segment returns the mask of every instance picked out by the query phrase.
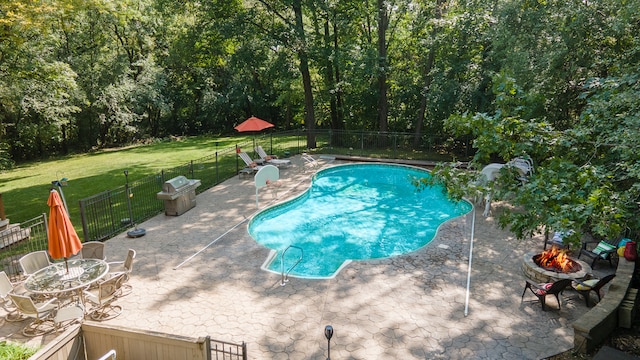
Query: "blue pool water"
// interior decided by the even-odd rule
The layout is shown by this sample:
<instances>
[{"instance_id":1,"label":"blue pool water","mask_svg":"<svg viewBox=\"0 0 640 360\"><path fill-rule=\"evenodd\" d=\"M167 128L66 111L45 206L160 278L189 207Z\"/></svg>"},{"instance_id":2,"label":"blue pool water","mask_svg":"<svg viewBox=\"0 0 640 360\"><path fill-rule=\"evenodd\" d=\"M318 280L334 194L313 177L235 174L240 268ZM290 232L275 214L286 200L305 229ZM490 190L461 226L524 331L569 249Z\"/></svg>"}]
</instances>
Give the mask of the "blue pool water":
<instances>
[{"instance_id":1,"label":"blue pool water","mask_svg":"<svg viewBox=\"0 0 640 360\"><path fill-rule=\"evenodd\" d=\"M290 244L303 249L303 259L291 272L291 276L310 278L326 278L334 276L344 263L350 260L361 260L392 257L414 251L428 244L434 237L439 226L446 221L467 213L471 210L471 204L465 201L455 202L449 200L441 187L433 187L420 191L413 185L412 180L431 176L426 170L407 166L380 164L357 164L337 166L320 171L314 176L311 187L300 196L292 200L264 210L256 215L249 224L249 233L259 243L278 252L277 256L273 257L266 266L269 270L280 273L281 269L281 254ZM299 258L299 250L292 248L285 253L285 270Z\"/></svg>"}]
</instances>

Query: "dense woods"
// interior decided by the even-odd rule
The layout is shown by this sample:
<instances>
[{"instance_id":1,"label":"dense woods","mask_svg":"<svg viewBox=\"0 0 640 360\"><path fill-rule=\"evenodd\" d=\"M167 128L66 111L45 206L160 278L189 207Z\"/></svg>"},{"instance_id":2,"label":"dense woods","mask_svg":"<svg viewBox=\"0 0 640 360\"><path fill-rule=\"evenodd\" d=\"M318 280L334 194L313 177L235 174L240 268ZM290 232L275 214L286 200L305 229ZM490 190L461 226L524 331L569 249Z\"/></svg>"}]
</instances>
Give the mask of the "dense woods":
<instances>
[{"instance_id":1,"label":"dense woods","mask_svg":"<svg viewBox=\"0 0 640 360\"><path fill-rule=\"evenodd\" d=\"M639 124L640 0L501 0L497 1L309 0L53 0L31 1L4 0L0 5L0 168L8 168L13 162L173 135L232 133L233 126L253 114L275 123L278 128L323 128L414 132L416 145L424 133L474 136L478 163L528 154L535 160L537 173L515 198L509 184L502 184L503 197L510 196L515 205L526 205L527 214L512 214L508 221L520 236L538 230L541 223L557 227L588 228L602 234L638 223L640 162L638 154ZM454 170L441 169L443 180ZM310 135L307 146L315 147Z\"/></svg>"}]
</instances>

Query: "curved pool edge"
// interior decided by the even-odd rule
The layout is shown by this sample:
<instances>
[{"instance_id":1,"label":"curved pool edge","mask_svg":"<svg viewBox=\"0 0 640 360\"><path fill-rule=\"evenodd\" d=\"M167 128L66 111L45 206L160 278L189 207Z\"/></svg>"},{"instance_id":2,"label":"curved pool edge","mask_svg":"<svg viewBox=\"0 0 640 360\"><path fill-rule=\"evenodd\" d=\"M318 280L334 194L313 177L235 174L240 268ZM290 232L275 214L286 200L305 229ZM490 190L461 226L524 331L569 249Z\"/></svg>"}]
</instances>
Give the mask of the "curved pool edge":
<instances>
[{"instance_id":1,"label":"curved pool edge","mask_svg":"<svg viewBox=\"0 0 640 360\"><path fill-rule=\"evenodd\" d=\"M291 273L287 275L288 277L304 279L318 279L316 280L334 279L340 272L340 271L350 264L353 260L349 259L344 261L336 271L329 276L304 276L293 274ZM265 271L276 274L282 275L282 271L276 271L269 268L273 261L277 261L278 252L273 249L269 249L270 251L260 268Z\"/></svg>"},{"instance_id":2,"label":"curved pool edge","mask_svg":"<svg viewBox=\"0 0 640 360\"><path fill-rule=\"evenodd\" d=\"M273 204L253 213L247 224L247 229L249 229L252 223L257 216L263 213L299 200L306 196L309 196L314 180L321 174L336 169L334 168L352 166L357 164L380 165L391 167L401 167L419 170L431 175L431 170L418 166L403 164L391 164L383 162L356 162L358 163L340 164L329 166L318 171L309 177L309 184L307 188L299 194L278 203ZM327 279L333 279L346 267L354 261L363 262L374 260L383 260L410 254L425 248L437 238L441 230L442 226L467 215L475 210L475 204L467 198L463 198L459 201L467 202L470 207L468 211L447 220L438 225L432 238L422 246L411 252L403 254L360 260L347 259L329 276L320 276L298 275L291 273L287 275L288 277L304 279L316 279L320 280ZM255 243L270 251L260 268L265 271L276 274L282 275L282 270L276 271L269 268L273 262L277 260L278 251L267 247L258 242L251 234L249 234Z\"/></svg>"}]
</instances>

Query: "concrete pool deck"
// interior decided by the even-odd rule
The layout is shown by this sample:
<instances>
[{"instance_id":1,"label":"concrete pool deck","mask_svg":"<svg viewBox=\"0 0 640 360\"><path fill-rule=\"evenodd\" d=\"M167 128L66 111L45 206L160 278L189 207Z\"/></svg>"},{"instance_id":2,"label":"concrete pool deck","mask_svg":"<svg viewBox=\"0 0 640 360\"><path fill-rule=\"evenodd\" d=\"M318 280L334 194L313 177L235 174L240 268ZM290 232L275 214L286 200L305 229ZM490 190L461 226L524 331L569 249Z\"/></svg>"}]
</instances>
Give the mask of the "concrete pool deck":
<instances>
[{"instance_id":1,"label":"concrete pool deck","mask_svg":"<svg viewBox=\"0 0 640 360\"><path fill-rule=\"evenodd\" d=\"M123 260L129 247L137 251L132 278L133 293L117 301L123 308L122 315L104 323L195 337L208 335L217 340L247 343L249 359L326 359L327 343L323 333L325 325L332 325L335 332L331 342L331 357L337 359L541 359L573 348L573 321L589 310L576 292L566 291L562 297L562 310L558 311L555 299L548 298L550 310L543 312L537 299L530 293L520 302L525 280L520 269L524 253L542 249L542 238L517 240L507 231L500 230L494 217L483 217L480 210L476 212L468 315L464 316L472 213L444 224L433 241L418 251L394 258L351 263L333 279L313 280L293 278L284 286L280 286L280 275L260 270L270 251L257 244L247 233L248 220L257 212L253 179L235 177L198 195L196 207L177 217L159 215L140 225L147 232L144 237L133 239L122 234L105 242L108 261ZM283 170L277 200L269 190L260 192L260 209L298 194L307 189L313 170L302 171L304 163L295 157L293 166ZM2 323L0 338L36 344L49 343L54 335L27 340L18 333L25 323ZM614 272L603 263L595 270ZM325 167L331 161L321 160Z\"/></svg>"}]
</instances>

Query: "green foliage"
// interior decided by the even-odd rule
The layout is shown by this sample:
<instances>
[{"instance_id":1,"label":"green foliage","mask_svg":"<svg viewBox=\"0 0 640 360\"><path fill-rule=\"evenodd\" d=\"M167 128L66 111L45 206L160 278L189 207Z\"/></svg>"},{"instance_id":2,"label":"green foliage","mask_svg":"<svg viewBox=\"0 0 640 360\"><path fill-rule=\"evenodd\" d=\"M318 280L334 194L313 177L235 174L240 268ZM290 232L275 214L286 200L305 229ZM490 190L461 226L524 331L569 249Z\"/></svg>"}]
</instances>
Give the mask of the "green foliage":
<instances>
[{"instance_id":1,"label":"green foliage","mask_svg":"<svg viewBox=\"0 0 640 360\"><path fill-rule=\"evenodd\" d=\"M11 360L27 360L31 356L37 352L37 349L34 349L23 344L15 343L4 341L0 341L0 359Z\"/></svg>"},{"instance_id":2,"label":"green foliage","mask_svg":"<svg viewBox=\"0 0 640 360\"><path fill-rule=\"evenodd\" d=\"M14 165L14 163L8 150L9 149L9 145L5 143L1 142L0 143L0 171L4 170L8 170L12 168Z\"/></svg>"},{"instance_id":3,"label":"green foliage","mask_svg":"<svg viewBox=\"0 0 640 360\"><path fill-rule=\"evenodd\" d=\"M434 171L434 181L443 181L456 197L464 196L477 197L479 193L491 193L494 200L507 200L516 208L501 215L500 224L509 228L520 238L540 233L546 228L575 230L575 242L584 232L599 237L616 238L629 228L634 232L638 232L640 209L640 160L637 141L640 129L640 109L636 100L640 94L640 87L637 74L629 74L619 78L597 79L591 80L584 94L587 104L585 110L572 128L562 131L555 130L546 122L535 119L525 119L527 98L515 99L520 92L513 86L496 86L496 113L492 115L482 114L455 116L449 120L449 127L458 132L472 132L476 138L474 144L478 149L473 164L478 170L491 158L497 157L506 161L523 154L530 154L535 160L535 171L524 184L517 180L514 174L503 173L496 181L484 185L461 170L442 165ZM505 102L516 106L504 106Z\"/></svg>"}]
</instances>

